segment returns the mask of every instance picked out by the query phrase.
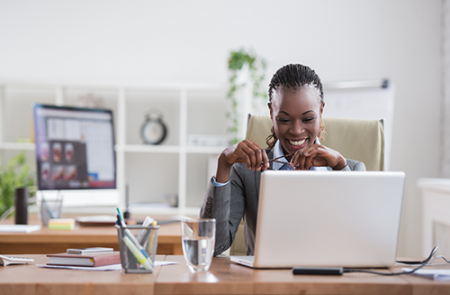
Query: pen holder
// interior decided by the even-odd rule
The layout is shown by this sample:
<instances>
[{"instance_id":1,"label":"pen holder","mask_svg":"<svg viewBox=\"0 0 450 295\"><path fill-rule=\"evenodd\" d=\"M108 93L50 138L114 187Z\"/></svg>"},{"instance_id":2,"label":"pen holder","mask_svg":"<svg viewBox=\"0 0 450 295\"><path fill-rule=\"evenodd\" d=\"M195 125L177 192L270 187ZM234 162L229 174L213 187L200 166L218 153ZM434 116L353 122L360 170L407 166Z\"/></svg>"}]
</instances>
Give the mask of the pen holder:
<instances>
[{"instance_id":1,"label":"pen holder","mask_svg":"<svg viewBox=\"0 0 450 295\"><path fill-rule=\"evenodd\" d=\"M44 199L40 197L40 198L37 199L38 210L38 214L39 218L44 226L48 226L49 220L52 219L57 219L61 218L62 212L63 200L61 199Z\"/></svg>"},{"instance_id":2,"label":"pen holder","mask_svg":"<svg viewBox=\"0 0 450 295\"><path fill-rule=\"evenodd\" d=\"M154 268L154 264L157 247L158 230L159 226L131 226L124 227L116 225L118 233L118 241L122 266L122 270L126 273L152 273Z\"/></svg>"}]
</instances>

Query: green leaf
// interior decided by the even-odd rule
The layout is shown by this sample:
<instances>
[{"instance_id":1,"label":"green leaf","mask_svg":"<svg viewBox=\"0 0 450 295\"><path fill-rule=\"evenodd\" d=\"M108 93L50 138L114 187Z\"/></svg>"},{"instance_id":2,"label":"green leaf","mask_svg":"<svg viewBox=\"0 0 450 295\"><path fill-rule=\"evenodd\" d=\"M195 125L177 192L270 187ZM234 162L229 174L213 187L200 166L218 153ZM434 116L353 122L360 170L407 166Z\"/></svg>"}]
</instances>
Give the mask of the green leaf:
<instances>
[{"instance_id":1,"label":"green leaf","mask_svg":"<svg viewBox=\"0 0 450 295\"><path fill-rule=\"evenodd\" d=\"M245 64L247 64L249 69L251 81L253 88L253 98L252 105L257 105L256 101L266 101L268 97L267 96L266 91L261 85L265 78L265 71L268 64L264 58L258 56L252 49L248 50L242 48L235 51L231 51L228 60L228 67L230 75L229 80L229 88L227 92L227 99L229 99L231 103L231 111L225 115L231 120L231 126L226 130L233 135L233 143L239 142L238 141L237 135L239 131L238 110L239 106L237 101L236 92L246 85L244 84L239 84L236 82L239 73Z\"/></svg>"},{"instance_id":2,"label":"green leaf","mask_svg":"<svg viewBox=\"0 0 450 295\"><path fill-rule=\"evenodd\" d=\"M13 206L14 202L14 193L16 188L21 187L25 187L34 186L35 182L34 176L30 175L29 170L29 166L26 162L26 159L24 153L21 153L11 159L8 164L5 170L0 170L0 215Z\"/></svg>"}]
</instances>

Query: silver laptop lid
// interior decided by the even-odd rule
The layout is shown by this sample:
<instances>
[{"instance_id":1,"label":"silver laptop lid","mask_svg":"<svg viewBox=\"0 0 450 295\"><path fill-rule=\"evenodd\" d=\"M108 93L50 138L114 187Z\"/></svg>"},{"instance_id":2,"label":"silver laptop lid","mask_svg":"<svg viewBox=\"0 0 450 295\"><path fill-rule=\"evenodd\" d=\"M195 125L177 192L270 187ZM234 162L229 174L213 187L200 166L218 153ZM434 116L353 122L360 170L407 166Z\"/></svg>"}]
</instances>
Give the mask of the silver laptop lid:
<instances>
[{"instance_id":1,"label":"silver laptop lid","mask_svg":"<svg viewBox=\"0 0 450 295\"><path fill-rule=\"evenodd\" d=\"M343 172L293 171L264 171L261 177L261 182L256 237L254 267L328 266L349 267L389 267L395 263L401 213L405 176L404 172Z\"/></svg>"}]
</instances>

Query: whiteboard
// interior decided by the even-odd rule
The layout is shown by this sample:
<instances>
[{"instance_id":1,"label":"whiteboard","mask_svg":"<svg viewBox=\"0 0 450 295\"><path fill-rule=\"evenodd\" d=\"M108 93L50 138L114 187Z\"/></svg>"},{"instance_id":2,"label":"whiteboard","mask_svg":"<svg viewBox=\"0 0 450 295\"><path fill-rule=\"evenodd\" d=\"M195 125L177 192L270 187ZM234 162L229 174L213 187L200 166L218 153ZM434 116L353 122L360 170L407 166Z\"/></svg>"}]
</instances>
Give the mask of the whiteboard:
<instances>
[{"instance_id":1,"label":"whiteboard","mask_svg":"<svg viewBox=\"0 0 450 295\"><path fill-rule=\"evenodd\" d=\"M350 85L341 87L332 85L328 86L324 85L324 96L325 106L323 114L324 117L352 118L359 119L383 119L384 123L385 147L385 171L389 170L392 143L394 110L395 100L395 86L390 83L383 83L380 81L377 87L354 87ZM387 87L381 87L382 84Z\"/></svg>"}]
</instances>

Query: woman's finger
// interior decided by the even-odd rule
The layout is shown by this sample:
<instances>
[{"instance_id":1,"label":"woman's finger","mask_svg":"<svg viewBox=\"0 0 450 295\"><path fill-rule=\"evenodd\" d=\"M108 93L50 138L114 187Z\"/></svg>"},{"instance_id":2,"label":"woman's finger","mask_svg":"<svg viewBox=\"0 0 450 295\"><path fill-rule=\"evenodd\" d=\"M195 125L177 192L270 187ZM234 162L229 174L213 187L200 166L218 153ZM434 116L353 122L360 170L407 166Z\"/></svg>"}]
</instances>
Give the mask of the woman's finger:
<instances>
[{"instance_id":1,"label":"woman's finger","mask_svg":"<svg viewBox=\"0 0 450 295\"><path fill-rule=\"evenodd\" d=\"M298 161L301 153L297 152L292 156L290 163L289 162L290 167L297 169L298 167Z\"/></svg>"},{"instance_id":2,"label":"woman's finger","mask_svg":"<svg viewBox=\"0 0 450 295\"><path fill-rule=\"evenodd\" d=\"M251 141L244 141L242 146L242 150L246 153L248 157L250 162L248 168L252 170L260 170L262 161L262 154L261 156L262 149L255 143Z\"/></svg>"},{"instance_id":3,"label":"woman's finger","mask_svg":"<svg viewBox=\"0 0 450 295\"><path fill-rule=\"evenodd\" d=\"M262 155L262 159L263 163L261 164L263 164L262 169L263 171L268 169L270 165L268 157L265 151L266 150L263 150Z\"/></svg>"},{"instance_id":4,"label":"woman's finger","mask_svg":"<svg viewBox=\"0 0 450 295\"><path fill-rule=\"evenodd\" d=\"M304 170L304 166L305 164L306 158L303 153L297 153L299 154L296 165L293 166L296 167L297 170Z\"/></svg>"},{"instance_id":5,"label":"woman's finger","mask_svg":"<svg viewBox=\"0 0 450 295\"><path fill-rule=\"evenodd\" d=\"M305 170L309 170L310 168L314 166L313 163L315 157L313 156L315 155L310 154L309 156L305 157L305 162L304 166Z\"/></svg>"},{"instance_id":6,"label":"woman's finger","mask_svg":"<svg viewBox=\"0 0 450 295\"><path fill-rule=\"evenodd\" d=\"M250 148L245 144L243 144L239 146L238 152L238 156L239 156L236 162L241 162L246 164L248 169L252 169L252 156L255 156L251 154L253 153L253 152L251 148Z\"/></svg>"},{"instance_id":7,"label":"woman's finger","mask_svg":"<svg viewBox=\"0 0 450 295\"><path fill-rule=\"evenodd\" d=\"M262 166L264 165L263 160L263 155L265 155L265 151L258 145L253 141L250 141L250 147L254 150L256 158L256 160L253 166L255 171L261 171Z\"/></svg>"}]
</instances>

